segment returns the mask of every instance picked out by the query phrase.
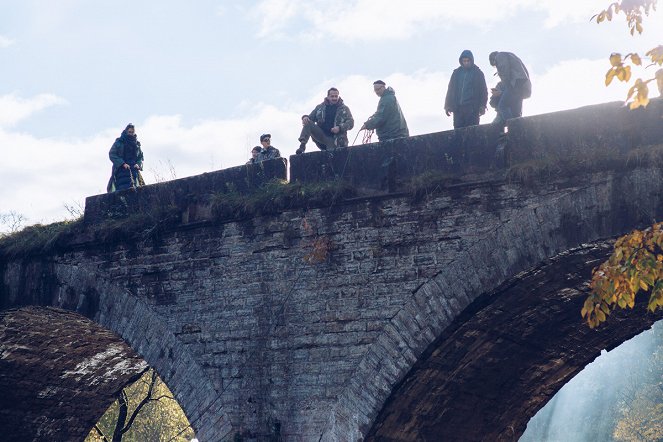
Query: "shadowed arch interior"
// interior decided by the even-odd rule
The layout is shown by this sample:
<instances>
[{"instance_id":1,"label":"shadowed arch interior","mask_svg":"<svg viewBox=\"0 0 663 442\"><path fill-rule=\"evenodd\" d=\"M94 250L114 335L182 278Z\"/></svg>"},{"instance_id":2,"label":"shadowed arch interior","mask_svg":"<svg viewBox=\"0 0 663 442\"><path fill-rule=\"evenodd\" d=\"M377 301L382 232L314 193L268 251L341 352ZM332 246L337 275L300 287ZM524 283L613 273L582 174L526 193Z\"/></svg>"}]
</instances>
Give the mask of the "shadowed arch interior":
<instances>
[{"instance_id":1,"label":"shadowed arch interior","mask_svg":"<svg viewBox=\"0 0 663 442\"><path fill-rule=\"evenodd\" d=\"M651 326L663 313L649 314L645 312L645 303L636 304L635 311L613 313L607 323L593 331L581 319L580 310L586 296L592 269L610 255L612 241L603 241L563 253L532 270L511 279L494 292L478 298L422 355L404 379L394 389L367 436L366 441L458 440L479 441L516 440L523 433L530 418L567 382L600 354L602 349L612 349Z\"/></svg>"},{"instance_id":2,"label":"shadowed arch interior","mask_svg":"<svg viewBox=\"0 0 663 442\"><path fill-rule=\"evenodd\" d=\"M49 307L24 307L0 312L0 402L0 425L3 441L62 440L83 440L93 426L116 398L117 393L128 384L136 380L148 368L148 364L139 356L118 336L81 315L73 312Z\"/></svg>"}]
</instances>

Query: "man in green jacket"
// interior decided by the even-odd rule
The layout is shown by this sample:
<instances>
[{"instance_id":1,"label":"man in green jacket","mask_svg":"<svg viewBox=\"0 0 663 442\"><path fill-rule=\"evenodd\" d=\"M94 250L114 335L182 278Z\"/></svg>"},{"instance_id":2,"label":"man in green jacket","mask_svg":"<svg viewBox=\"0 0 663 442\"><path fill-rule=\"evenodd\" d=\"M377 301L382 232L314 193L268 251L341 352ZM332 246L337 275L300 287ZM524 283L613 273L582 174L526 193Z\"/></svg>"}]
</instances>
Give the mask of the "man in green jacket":
<instances>
[{"instance_id":1,"label":"man in green jacket","mask_svg":"<svg viewBox=\"0 0 663 442\"><path fill-rule=\"evenodd\" d=\"M349 108L343 102L342 98L340 98L338 89L332 87L327 91L327 96L321 104L317 105L310 114L302 116L302 123L303 127L299 139L300 145L295 154L300 154L304 152L309 139L311 137L320 150L333 149L339 147L348 147L348 142L347 131L351 130L354 125L354 120Z\"/></svg>"},{"instance_id":2,"label":"man in green jacket","mask_svg":"<svg viewBox=\"0 0 663 442\"><path fill-rule=\"evenodd\" d=\"M384 141L397 138L410 136L406 121L396 98L394 89L386 86L385 81L378 80L373 83L375 93L380 97L377 110L363 125L360 130L371 130L375 128L379 141Z\"/></svg>"}]
</instances>

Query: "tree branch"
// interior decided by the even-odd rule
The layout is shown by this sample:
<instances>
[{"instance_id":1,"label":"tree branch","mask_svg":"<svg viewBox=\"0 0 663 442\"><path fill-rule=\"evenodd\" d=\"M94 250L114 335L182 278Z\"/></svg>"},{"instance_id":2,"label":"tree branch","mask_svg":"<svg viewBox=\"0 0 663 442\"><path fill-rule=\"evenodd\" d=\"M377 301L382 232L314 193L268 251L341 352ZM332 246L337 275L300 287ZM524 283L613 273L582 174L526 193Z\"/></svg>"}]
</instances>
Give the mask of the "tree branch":
<instances>
[{"instance_id":1,"label":"tree branch","mask_svg":"<svg viewBox=\"0 0 663 442\"><path fill-rule=\"evenodd\" d=\"M152 396L156 382L158 378L155 370L152 369L151 377L151 381L149 387L147 395L143 398L134 411L131 416L128 422L124 428L122 428L121 433L123 434L129 430L137 416L140 412L143 407L152 400Z\"/></svg>"},{"instance_id":2,"label":"tree branch","mask_svg":"<svg viewBox=\"0 0 663 442\"><path fill-rule=\"evenodd\" d=\"M94 427L100 437L102 437L103 441L106 442L110 442L106 436L99 427L98 424L95 424Z\"/></svg>"},{"instance_id":3,"label":"tree branch","mask_svg":"<svg viewBox=\"0 0 663 442\"><path fill-rule=\"evenodd\" d=\"M128 399L126 393L124 389L122 389L119 395L118 400L119 408L117 421L116 426L113 433L112 442L121 442L124 431L123 427L126 420L127 415L128 411Z\"/></svg>"}]
</instances>

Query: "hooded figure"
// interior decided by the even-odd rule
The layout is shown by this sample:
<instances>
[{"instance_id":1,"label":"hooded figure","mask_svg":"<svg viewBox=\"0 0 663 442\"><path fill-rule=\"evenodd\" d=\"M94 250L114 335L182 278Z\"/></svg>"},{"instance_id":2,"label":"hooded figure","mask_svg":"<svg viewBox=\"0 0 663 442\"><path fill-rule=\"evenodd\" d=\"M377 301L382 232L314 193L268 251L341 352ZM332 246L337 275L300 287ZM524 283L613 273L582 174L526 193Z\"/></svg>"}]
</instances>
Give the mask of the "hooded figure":
<instances>
[{"instance_id":1,"label":"hooded figure","mask_svg":"<svg viewBox=\"0 0 663 442\"><path fill-rule=\"evenodd\" d=\"M479 124L480 116L485 113L488 96L487 87L484 74L474 63L474 58L471 50L464 50L461 54L459 58L460 67L455 69L452 74L450 79L446 96L444 108L447 116L453 113L454 128L460 128Z\"/></svg>"},{"instance_id":2,"label":"hooded figure","mask_svg":"<svg viewBox=\"0 0 663 442\"><path fill-rule=\"evenodd\" d=\"M406 121L395 95L394 89L386 86L382 80L379 80L374 83L374 91L380 98L376 112L365 122L360 130L376 130L379 141L384 141L397 138L410 136Z\"/></svg>"},{"instance_id":3,"label":"hooded figure","mask_svg":"<svg viewBox=\"0 0 663 442\"><path fill-rule=\"evenodd\" d=\"M107 186L107 192L111 192L138 187L145 184L139 171L143 170L143 154L140 143L137 139L134 126L130 123L123 131L120 137L116 139L109 152L109 157L112 163L112 174Z\"/></svg>"}]
</instances>

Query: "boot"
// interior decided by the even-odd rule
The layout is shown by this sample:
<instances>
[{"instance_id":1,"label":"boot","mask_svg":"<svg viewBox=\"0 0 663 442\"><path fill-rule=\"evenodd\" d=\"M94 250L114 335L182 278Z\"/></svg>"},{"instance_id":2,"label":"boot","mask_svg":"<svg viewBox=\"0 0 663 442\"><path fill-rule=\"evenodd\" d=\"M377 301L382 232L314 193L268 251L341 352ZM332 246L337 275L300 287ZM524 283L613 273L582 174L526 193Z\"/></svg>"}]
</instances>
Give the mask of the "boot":
<instances>
[{"instance_id":1,"label":"boot","mask_svg":"<svg viewBox=\"0 0 663 442\"><path fill-rule=\"evenodd\" d=\"M305 143L301 143L299 148L296 150L296 154L298 155L304 153L306 149L306 145Z\"/></svg>"}]
</instances>

